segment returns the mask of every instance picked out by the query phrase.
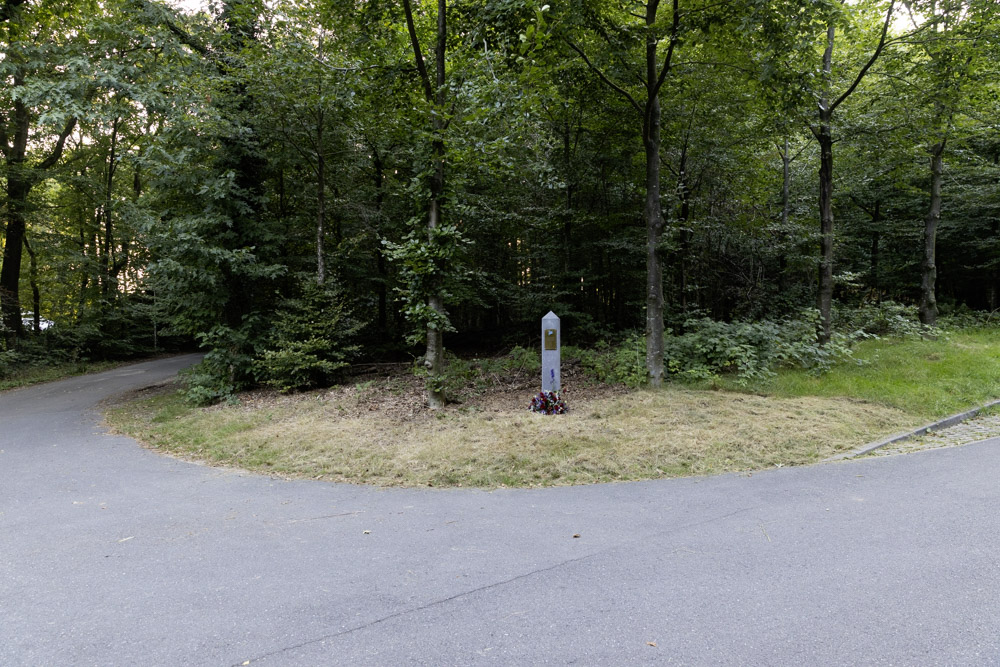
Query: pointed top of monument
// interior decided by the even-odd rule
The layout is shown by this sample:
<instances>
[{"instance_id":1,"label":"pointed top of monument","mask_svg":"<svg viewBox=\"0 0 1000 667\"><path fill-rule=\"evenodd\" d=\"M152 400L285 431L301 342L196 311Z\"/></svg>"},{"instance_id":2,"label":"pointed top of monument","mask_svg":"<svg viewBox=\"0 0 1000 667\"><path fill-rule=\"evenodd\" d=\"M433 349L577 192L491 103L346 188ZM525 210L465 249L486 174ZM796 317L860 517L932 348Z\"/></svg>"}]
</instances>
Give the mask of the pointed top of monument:
<instances>
[{"instance_id":1,"label":"pointed top of monument","mask_svg":"<svg viewBox=\"0 0 1000 667\"><path fill-rule=\"evenodd\" d=\"M558 320L559 318L555 313L550 310L543 318L544 319L553 319L553 318Z\"/></svg>"}]
</instances>

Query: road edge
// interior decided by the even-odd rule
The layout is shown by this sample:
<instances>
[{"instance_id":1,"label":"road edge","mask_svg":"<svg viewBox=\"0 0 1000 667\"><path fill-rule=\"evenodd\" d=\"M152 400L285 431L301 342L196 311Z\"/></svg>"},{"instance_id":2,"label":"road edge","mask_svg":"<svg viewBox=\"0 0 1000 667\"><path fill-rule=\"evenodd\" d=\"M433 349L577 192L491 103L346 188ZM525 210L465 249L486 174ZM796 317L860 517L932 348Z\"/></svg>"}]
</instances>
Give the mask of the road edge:
<instances>
[{"instance_id":1,"label":"road edge","mask_svg":"<svg viewBox=\"0 0 1000 667\"><path fill-rule=\"evenodd\" d=\"M822 462L831 462L856 458L872 452L886 446L903 441L935 431L950 427L979 415L982 411L1000 404L1000 398L976 408L956 414L920 427L914 430L893 435L886 439L866 444L848 452L843 453L827 458Z\"/></svg>"}]
</instances>

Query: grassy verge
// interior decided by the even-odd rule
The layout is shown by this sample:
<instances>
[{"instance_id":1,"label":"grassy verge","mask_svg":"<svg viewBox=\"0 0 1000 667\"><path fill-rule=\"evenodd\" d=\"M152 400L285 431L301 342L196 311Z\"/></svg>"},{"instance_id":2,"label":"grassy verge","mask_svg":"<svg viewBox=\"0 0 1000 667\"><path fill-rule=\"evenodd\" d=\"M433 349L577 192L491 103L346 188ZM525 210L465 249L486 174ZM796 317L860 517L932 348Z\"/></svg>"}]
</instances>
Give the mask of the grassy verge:
<instances>
[{"instance_id":1,"label":"grassy verge","mask_svg":"<svg viewBox=\"0 0 1000 667\"><path fill-rule=\"evenodd\" d=\"M102 361L79 361L40 365L32 365L17 369L4 376L0 377L0 391L57 380L79 375L99 372L113 368L128 362Z\"/></svg>"},{"instance_id":2,"label":"grassy verge","mask_svg":"<svg viewBox=\"0 0 1000 667\"><path fill-rule=\"evenodd\" d=\"M841 399L821 398L776 398L671 388L591 401L562 416L543 416L526 411L491 413L453 410L409 420L344 414L343 404L319 396L277 397L267 407L252 409L236 406L199 409L187 406L174 391L113 407L107 417L113 426L173 455L258 471L380 485L497 487L572 484L716 473L814 462L911 424L913 417L899 410Z\"/></svg>"},{"instance_id":3,"label":"grassy verge","mask_svg":"<svg viewBox=\"0 0 1000 667\"><path fill-rule=\"evenodd\" d=\"M860 363L845 363L820 376L802 370L782 370L775 378L749 386L748 391L780 397L845 397L900 409L926 421L957 413L1000 397L1000 329L977 329L952 333L939 340L893 339L866 341L858 346L855 356ZM737 390L735 384L722 381L722 388Z\"/></svg>"},{"instance_id":4,"label":"grassy verge","mask_svg":"<svg viewBox=\"0 0 1000 667\"><path fill-rule=\"evenodd\" d=\"M449 408L439 413L394 411L391 406L405 400L400 377L294 396L260 395L239 405L191 408L173 390L132 399L111 408L107 419L114 428L179 457L274 474L393 486L545 486L705 474L811 463L890 434L1000 397L1000 331L967 331L934 341L871 341L858 348L860 364L846 363L819 377L800 371L784 371L765 383L735 391L667 387L659 391L589 391L585 397L568 397L571 414L547 417L525 411L531 391L514 392L515 399ZM372 405L371 395L383 396L385 403Z\"/></svg>"}]
</instances>

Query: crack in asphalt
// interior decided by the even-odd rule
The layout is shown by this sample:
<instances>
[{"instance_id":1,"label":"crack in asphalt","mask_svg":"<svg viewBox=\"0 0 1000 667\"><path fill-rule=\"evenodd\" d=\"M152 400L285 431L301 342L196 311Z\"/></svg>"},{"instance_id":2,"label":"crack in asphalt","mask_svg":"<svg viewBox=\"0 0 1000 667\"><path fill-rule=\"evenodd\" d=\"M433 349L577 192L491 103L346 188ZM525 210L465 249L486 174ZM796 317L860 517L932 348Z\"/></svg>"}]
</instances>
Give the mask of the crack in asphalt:
<instances>
[{"instance_id":1,"label":"crack in asphalt","mask_svg":"<svg viewBox=\"0 0 1000 667\"><path fill-rule=\"evenodd\" d=\"M234 663L231 667L241 667L286 653L286 652L340 637L381 624L381 623L439 606L477 593L497 588L543 573L555 570L565 566L585 561L608 552L620 549L625 545L618 543L582 556L562 561L547 567L541 568L501 581L488 584L444 598L393 613L357 626L285 647L250 659L240 663ZM757 507L748 507L735 510L722 515L674 527L655 533L659 535L667 535L722 520L757 509Z\"/></svg>"},{"instance_id":2,"label":"crack in asphalt","mask_svg":"<svg viewBox=\"0 0 1000 667\"><path fill-rule=\"evenodd\" d=\"M375 626L384 622L439 606L461 598L502 586L568 565L590 559L608 550L606 549L583 556L559 562L550 566L538 569L501 581L488 584L444 598L415 607L397 612L351 628L282 648L272 652L255 657L241 663L234 663L232 667L239 667L263 660L300 648L333 639Z\"/></svg>"},{"instance_id":3,"label":"crack in asphalt","mask_svg":"<svg viewBox=\"0 0 1000 667\"><path fill-rule=\"evenodd\" d=\"M351 512L347 512L320 516L289 520L287 523L291 524L305 522L348 516L359 515L365 511L353 511Z\"/></svg>"}]
</instances>

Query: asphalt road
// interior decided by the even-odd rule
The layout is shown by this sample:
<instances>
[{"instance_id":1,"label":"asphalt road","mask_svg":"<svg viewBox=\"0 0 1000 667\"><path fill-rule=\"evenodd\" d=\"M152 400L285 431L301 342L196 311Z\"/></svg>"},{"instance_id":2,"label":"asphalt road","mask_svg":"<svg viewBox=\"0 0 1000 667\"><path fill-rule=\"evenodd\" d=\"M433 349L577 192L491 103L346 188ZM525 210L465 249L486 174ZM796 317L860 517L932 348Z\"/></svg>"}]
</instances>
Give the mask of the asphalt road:
<instances>
[{"instance_id":1,"label":"asphalt road","mask_svg":"<svg viewBox=\"0 0 1000 667\"><path fill-rule=\"evenodd\" d=\"M190 357L141 364L96 375L0 394L0 665L398 665L532 664L837 665L1000 665L1000 440L912 454L739 475L536 490L385 490L307 481L290 482L181 462L146 451L130 440L102 433L94 406L108 395L168 377Z\"/></svg>"}]
</instances>

